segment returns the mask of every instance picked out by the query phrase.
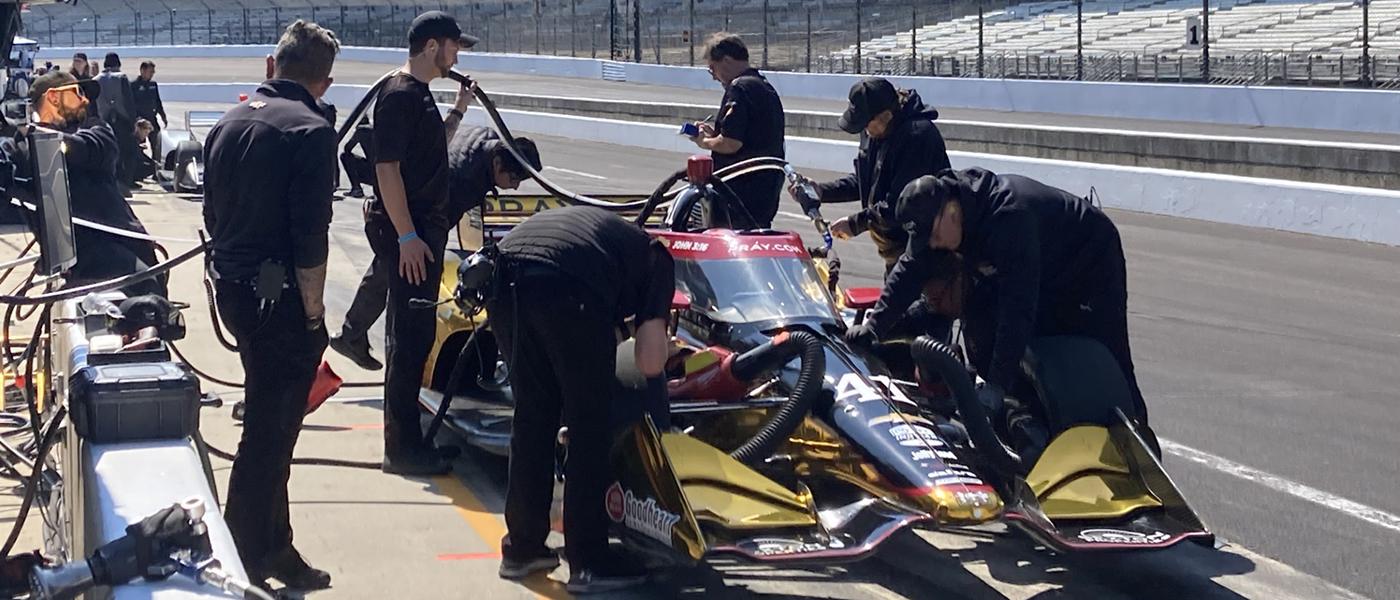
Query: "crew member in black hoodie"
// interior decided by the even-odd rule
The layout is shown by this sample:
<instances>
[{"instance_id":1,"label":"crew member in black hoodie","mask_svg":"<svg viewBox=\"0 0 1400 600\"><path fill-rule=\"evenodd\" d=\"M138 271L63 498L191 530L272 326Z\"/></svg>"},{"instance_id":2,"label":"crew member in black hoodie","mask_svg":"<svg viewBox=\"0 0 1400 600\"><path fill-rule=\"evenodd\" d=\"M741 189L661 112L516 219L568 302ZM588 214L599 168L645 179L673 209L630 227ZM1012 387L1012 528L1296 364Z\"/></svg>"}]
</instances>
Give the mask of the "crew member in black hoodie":
<instances>
[{"instance_id":1,"label":"crew member in black hoodie","mask_svg":"<svg viewBox=\"0 0 1400 600\"><path fill-rule=\"evenodd\" d=\"M73 216L100 225L145 236L146 230L123 197L123 188L118 177L119 146L117 137L110 126L89 112L89 99L100 95L99 86L79 82L68 72L54 71L38 78L31 89L31 102L41 125L64 132L65 154ZM70 283L101 281L134 273L157 264L154 243L75 224L74 232L78 261L69 274ZM166 276L162 276L131 284L122 290L129 295L156 294L166 296Z\"/></svg>"},{"instance_id":2,"label":"crew member in black hoodie","mask_svg":"<svg viewBox=\"0 0 1400 600\"><path fill-rule=\"evenodd\" d=\"M450 215L450 223L458 224L465 213L481 205L488 194L495 194L498 189L516 190L529 174L510 153L494 131L485 127L462 126L455 134L448 147ZM372 263L363 276L344 321L341 334L330 339L329 347L369 371L383 368L382 363L371 354L368 338L369 329L384 312L389 281L387 276ZM537 171L542 168L537 147L528 137L516 137L516 147Z\"/></svg>"},{"instance_id":3,"label":"crew member in black hoodie","mask_svg":"<svg viewBox=\"0 0 1400 600\"><path fill-rule=\"evenodd\" d=\"M907 237L895 221L893 213L900 192L914 179L950 168L945 142L933 121L938 118L938 111L925 105L916 90L899 90L886 79L872 77L861 80L850 89L848 107L838 123L845 132L862 135L853 173L836 181L818 184L816 188L822 204L860 201L862 210L832 223L831 234L844 239L869 231L888 270L899 257L906 244ZM789 189L795 199L800 197L795 190Z\"/></svg>"},{"instance_id":4,"label":"crew member in black hoodie","mask_svg":"<svg viewBox=\"0 0 1400 600\"><path fill-rule=\"evenodd\" d=\"M1085 199L1019 175L1001 175L975 168L921 177L905 188L897 204L897 219L909 233L909 246L889 273L880 300L865 322L847 332L848 341L865 344L889 336L910 307L924 295L925 302L936 303L926 290L943 288L938 283L967 277L970 293L961 316L970 359L977 372L999 392L1015 386L1027 346L1033 338L1056 335L1086 336L1101 342L1112 353L1128 382L1138 422L1146 425L1146 408L1135 377L1127 329L1126 263L1118 230L1106 214Z\"/></svg>"}]
</instances>

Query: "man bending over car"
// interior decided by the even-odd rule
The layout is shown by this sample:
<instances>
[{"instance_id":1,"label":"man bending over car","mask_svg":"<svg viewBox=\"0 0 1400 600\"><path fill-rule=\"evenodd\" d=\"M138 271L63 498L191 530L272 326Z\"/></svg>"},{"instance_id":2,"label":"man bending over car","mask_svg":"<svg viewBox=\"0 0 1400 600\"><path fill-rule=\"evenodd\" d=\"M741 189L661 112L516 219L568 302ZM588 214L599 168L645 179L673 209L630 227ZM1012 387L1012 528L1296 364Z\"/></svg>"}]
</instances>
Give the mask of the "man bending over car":
<instances>
[{"instance_id":1,"label":"man bending over car","mask_svg":"<svg viewBox=\"0 0 1400 600\"><path fill-rule=\"evenodd\" d=\"M977 168L922 177L905 187L897 203L896 216L909 235L908 247L890 272L877 305L865 322L847 332L850 342L866 344L888 336L929 284L965 278L972 293L961 316L971 362L996 395L1014 387L1020 374L1022 358L1032 338L1055 335L1079 335L1099 341L1112 353L1129 385L1138 422L1146 426L1146 408L1134 374L1127 329L1126 265L1118 230L1106 214L1085 199L1022 176L996 174Z\"/></svg>"}]
</instances>

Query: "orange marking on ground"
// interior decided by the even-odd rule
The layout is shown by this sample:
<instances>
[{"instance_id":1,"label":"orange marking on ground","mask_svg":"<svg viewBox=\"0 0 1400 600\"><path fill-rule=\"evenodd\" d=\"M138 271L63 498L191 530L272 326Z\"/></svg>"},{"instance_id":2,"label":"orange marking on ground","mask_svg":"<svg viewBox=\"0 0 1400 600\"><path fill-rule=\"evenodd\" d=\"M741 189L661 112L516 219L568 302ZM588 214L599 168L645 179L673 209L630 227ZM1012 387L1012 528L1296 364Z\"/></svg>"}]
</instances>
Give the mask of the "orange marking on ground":
<instances>
[{"instance_id":1,"label":"orange marking on ground","mask_svg":"<svg viewBox=\"0 0 1400 600\"><path fill-rule=\"evenodd\" d=\"M495 551L495 556L499 556L500 542L506 531L503 521L494 513L488 510L472 491L456 477L451 474L432 478L434 486L438 491L451 499L457 512L479 536L485 542ZM519 582L542 600L567 600L573 598L560 583L549 578L547 573L539 573Z\"/></svg>"}]
</instances>

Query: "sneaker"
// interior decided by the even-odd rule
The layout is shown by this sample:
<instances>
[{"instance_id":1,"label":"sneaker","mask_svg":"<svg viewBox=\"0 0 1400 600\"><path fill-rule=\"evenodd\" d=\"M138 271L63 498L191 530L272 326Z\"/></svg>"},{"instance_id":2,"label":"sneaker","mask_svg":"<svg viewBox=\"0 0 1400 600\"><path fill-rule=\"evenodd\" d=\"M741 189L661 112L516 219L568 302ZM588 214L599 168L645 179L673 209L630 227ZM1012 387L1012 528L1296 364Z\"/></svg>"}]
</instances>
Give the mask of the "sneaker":
<instances>
[{"instance_id":1,"label":"sneaker","mask_svg":"<svg viewBox=\"0 0 1400 600\"><path fill-rule=\"evenodd\" d=\"M327 589L331 587L331 576L327 572L313 567L306 563L303 557L293 548L288 548L269 559L262 574L264 580L268 577L274 578L281 582L288 588L300 591L311 591Z\"/></svg>"},{"instance_id":2,"label":"sneaker","mask_svg":"<svg viewBox=\"0 0 1400 600\"><path fill-rule=\"evenodd\" d=\"M365 193L360 187L355 187L350 189L347 195L348 197L353 198L361 199L365 197Z\"/></svg>"},{"instance_id":3,"label":"sneaker","mask_svg":"<svg viewBox=\"0 0 1400 600\"><path fill-rule=\"evenodd\" d=\"M349 359L357 365L366 370L375 371L383 369L383 364L369 353L371 349L368 341L365 337L355 341L347 339L343 334L329 338L329 347L333 350Z\"/></svg>"},{"instance_id":4,"label":"sneaker","mask_svg":"<svg viewBox=\"0 0 1400 600\"><path fill-rule=\"evenodd\" d=\"M500 578L510 580L520 580L538 572L545 572L552 571L559 566L560 561L557 555L549 550L547 553L525 559L515 559L507 557L503 557L498 573Z\"/></svg>"},{"instance_id":5,"label":"sneaker","mask_svg":"<svg viewBox=\"0 0 1400 600\"><path fill-rule=\"evenodd\" d=\"M386 453L382 465L382 471L387 474L410 476L427 476L444 475L452 471L451 462L443 459L436 451L414 450L415 451Z\"/></svg>"},{"instance_id":6,"label":"sneaker","mask_svg":"<svg viewBox=\"0 0 1400 600\"><path fill-rule=\"evenodd\" d=\"M583 569L572 571L565 589L571 594L587 594L602 593L635 587L646 583L648 576L646 572L636 567L615 567L607 569Z\"/></svg>"}]
</instances>

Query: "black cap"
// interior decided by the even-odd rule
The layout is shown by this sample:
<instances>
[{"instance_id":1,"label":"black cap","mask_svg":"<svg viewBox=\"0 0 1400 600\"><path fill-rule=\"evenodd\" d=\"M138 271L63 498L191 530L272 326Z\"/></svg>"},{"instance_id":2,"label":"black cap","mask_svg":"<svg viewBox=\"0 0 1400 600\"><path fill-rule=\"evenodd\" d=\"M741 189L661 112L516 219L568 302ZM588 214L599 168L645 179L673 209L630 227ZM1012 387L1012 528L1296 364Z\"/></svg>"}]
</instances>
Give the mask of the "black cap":
<instances>
[{"instance_id":1,"label":"black cap","mask_svg":"<svg viewBox=\"0 0 1400 600\"><path fill-rule=\"evenodd\" d=\"M852 86L849 92L849 106L840 118L839 125L841 129L851 134L860 133L874 117L884 111L896 108L899 102L897 89L887 79L870 77L863 79Z\"/></svg>"},{"instance_id":2,"label":"black cap","mask_svg":"<svg viewBox=\"0 0 1400 600\"><path fill-rule=\"evenodd\" d=\"M934 223L944 206L955 192L956 181L950 178L930 175L918 178L906 186L898 198L895 214L896 218L909 237L909 253L917 254L925 248Z\"/></svg>"},{"instance_id":3,"label":"black cap","mask_svg":"<svg viewBox=\"0 0 1400 600\"><path fill-rule=\"evenodd\" d=\"M410 25L408 36L410 45L420 41L448 38L457 40L464 49L473 47L479 42L479 38L463 33L455 18L442 11L428 11L417 16Z\"/></svg>"}]
</instances>

